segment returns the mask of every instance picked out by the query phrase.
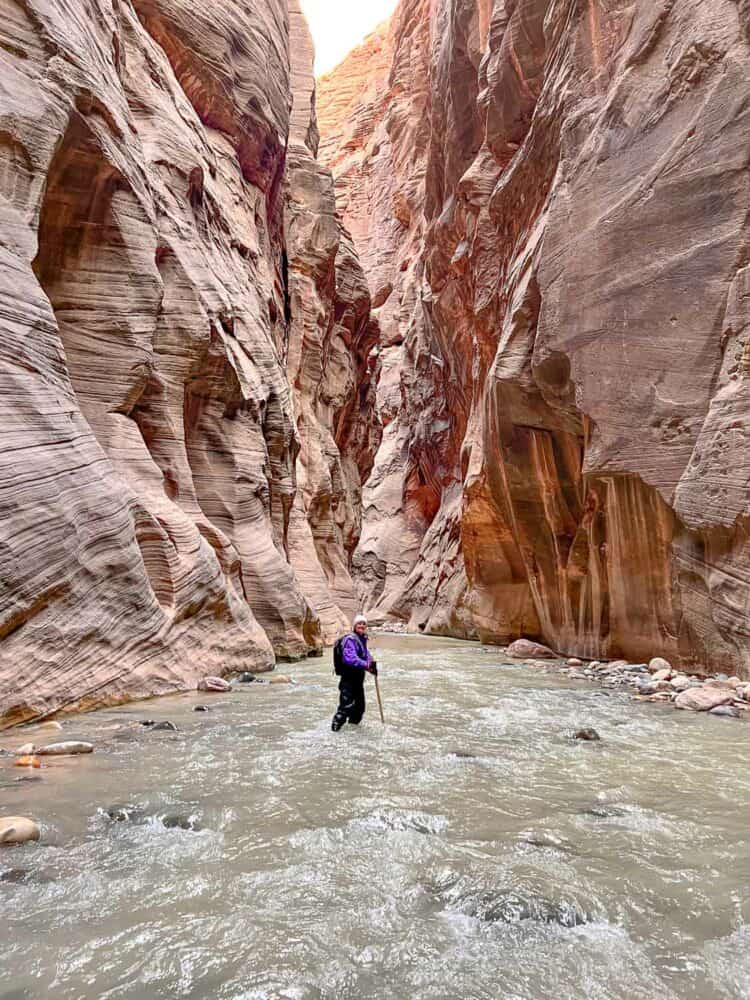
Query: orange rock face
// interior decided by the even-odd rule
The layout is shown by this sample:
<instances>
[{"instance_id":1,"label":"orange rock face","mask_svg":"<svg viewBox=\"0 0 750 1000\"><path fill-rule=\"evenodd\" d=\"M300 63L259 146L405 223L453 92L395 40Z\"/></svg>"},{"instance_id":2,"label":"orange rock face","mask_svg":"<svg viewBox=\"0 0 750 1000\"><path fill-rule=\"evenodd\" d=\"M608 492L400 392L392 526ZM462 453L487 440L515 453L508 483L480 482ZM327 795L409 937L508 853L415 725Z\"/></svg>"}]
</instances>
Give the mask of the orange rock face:
<instances>
[{"instance_id":1,"label":"orange rock face","mask_svg":"<svg viewBox=\"0 0 750 1000\"><path fill-rule=\"evenodd\" d=\"M375 614L395 614L428 631L506 641L525 635L568 655L644 658L662 654L671 661L750 676L747 519L750 494L745 442L750 419L747 395L749 141L750 24L746 3L688 0L580 0L402 0L390 23L319 85L319 117L324 155L337 180L339 205L362 258L382 335L378 405L385 433L365 495L364 528L355 559L362 594Z\"/></svg>"},{"instance_id":2,"label":"orange rock face","mask_svg":"<svg viewBox=\"0 0 750 1000\"><path fill-rule=\"evenodd\" d=\"M0 98L0 309L4 329L0 353L0 718L23 719L61 707L93 705L195 685L197 678L315 652L354 601L347 567L360 527L359 483L378 444L369 409L360 405L374 329L368 324L369 296L350 244L334 218L331 179L316 163L310 50L296 0L223 1L203 6L181 0L140 0L120 6L97 0L70 10L33 1L0 4L3 89ZM354 406L357 416L338 425Z\"/></svg>"}]
</instances>

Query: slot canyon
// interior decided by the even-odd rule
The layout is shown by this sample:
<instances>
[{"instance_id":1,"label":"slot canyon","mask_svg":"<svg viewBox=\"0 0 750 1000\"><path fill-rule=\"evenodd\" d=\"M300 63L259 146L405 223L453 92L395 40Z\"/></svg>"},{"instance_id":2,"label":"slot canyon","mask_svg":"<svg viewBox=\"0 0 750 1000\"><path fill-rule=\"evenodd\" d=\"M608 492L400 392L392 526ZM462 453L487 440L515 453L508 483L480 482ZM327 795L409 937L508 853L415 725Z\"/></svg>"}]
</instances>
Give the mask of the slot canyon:
<instances>
[{"instance_id":1,"label":"slot canyon","mask_svg":"<svg viewBox=\"0 0 750 1000\"><path fill-rule=\"evenodd\" d=\"M312 40L298 0L223 0L203 7L180 0L0 0L0 320L0 726L195 687L197 680L319 655L362 608L373 622L399 621L415 632L506 645L519 637L539 641L565 656L646 660L658 655L699 675L719 671L750 679L750 169L750 2L733 0L400 0L392 17L316 84Z\"/></svg>"}]
</instances>

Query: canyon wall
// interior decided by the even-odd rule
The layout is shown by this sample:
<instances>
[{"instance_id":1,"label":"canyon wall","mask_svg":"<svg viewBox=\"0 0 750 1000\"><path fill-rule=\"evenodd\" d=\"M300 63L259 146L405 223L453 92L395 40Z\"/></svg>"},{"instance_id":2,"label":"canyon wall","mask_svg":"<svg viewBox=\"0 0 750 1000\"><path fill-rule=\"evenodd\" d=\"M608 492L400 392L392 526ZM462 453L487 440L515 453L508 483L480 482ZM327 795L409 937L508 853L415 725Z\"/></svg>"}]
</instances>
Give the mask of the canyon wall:
<instances>
[{"instance_id":1,"label":"canyon wall","mask_svg":"<svg viewBox=\"0 0 750 1000\"><path fill-rule=\"evenodd\" d=\"M426 631L504 642L522 635L543 640L565 654L639 659L659 654L689 666L750 676L749 397L748 211L750 207L750 11L747 4L726 0L402 0L392 19L318 86L322 154L336 176L339 209L361 255L381 330L379 410L385 432L364 497L364 529L355 562L361 595L375 615L395 615Z\"/></svg>"},{"instance_id":2,"label":"canyon wall","mask_svg":"<svg viewBox=\"0 0 750 1000\"><path fill-rule=\"evenodd\" d=\"M0 717L7 723L71 706L84 707L194 686L200 675L272 666L276 658L315 654L355 604L349 569L361 522L360 488L378 444L368 358L378 333L369 316L369 293L350 241L336 220L331 176L317 164L311 44L296 0L222 1L204 8L178 0L96 0L71 5L43 0L0 0L0 314L4 331L0 351Z\"/></svg>"}]
</instances>

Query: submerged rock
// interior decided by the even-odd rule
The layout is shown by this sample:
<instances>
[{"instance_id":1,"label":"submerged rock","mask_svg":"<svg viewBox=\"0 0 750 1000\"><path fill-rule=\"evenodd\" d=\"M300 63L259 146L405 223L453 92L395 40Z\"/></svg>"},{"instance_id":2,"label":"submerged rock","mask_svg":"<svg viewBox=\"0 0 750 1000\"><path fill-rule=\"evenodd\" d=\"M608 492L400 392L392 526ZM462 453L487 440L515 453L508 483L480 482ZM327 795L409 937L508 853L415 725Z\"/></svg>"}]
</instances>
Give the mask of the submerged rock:
<instances>
[{"instance_id":1,"label":"submerged rock","mask_svg":"<svg viewBox=\"0 0 750 1000\"><path fill-rule=\"evenodd\" d=\"M243 672L237 678L238 682L243 684L255 682L256 680L256 675L251 672Z\"/></svg>"},{"instance_id":2,"label":"submerged rock","mask_svg":"<svg viewBox=\"0 0 750 1000\"><path fill-rule=\"evenodd\" d=\"M196 705L193 709L194 712L207 712L209 711L209 707L205 705Z\"/></svg>"},{"instance_id":3,"label":"submerged rock","mask_svg":"<svg viewBox=\"0 0 750 1000\"><path fill-rule=\"evenodd\" d=\"M158 818L165 828L170 829L179 829L189 831L199 831L203 828L196 819L192 815L172 814L167 814Z\"/></svg>"},{"instance_id":4,"label":"submerged rock","mask_svg":"<svg viewBox=\"0 0 750 1000\"><path fill-rule=\"evenodd\" d=\"M170 721L163 721L154 723L150 730L153 732L158 731L162 731L177 732L178 730L177 726Z\"/></svg>"},{"instance_id":5,"label":"submerged rock","mask_svg":"<svg viewBox=\"0 0 750 1000\"><path fill-rule=\"evenodd\" d=\"M575 731L572 738L575 740L584 741L599 741L601 738L597 731L593 728L582 728Z\"/></svg>"},{"instance_id":6,"label":"submerged rock","mask_svg":"<svg viewBox=\"0 0 750 1000\"><path fill-rule=\"evenodd\" d=\"M105 815L111 820L115 822L123 822L142 818L144 814L143 808L127 804L113 804L104 810Z\"/></svg>"},{"instance_id":7,"label":"submerged rock","mask_svg":"<svg viewBox=\"0 0 750 1000\"><path fill-rule=\"evenodd\" d=\"M40 828L33 820L23 817L0 817L0 845L14 845L40 840Z\"/></svg>"},{"instance_id":8,"label":"submerged rock","mask_svg":"<svg viewBox=\"0 0 750 1000\"><path fill-rule=\"evenodd\" d=\"M269 679L269 684L293 684L294 682L292 678L287 675L272 675Z\"/></svg>"}]
</instances>

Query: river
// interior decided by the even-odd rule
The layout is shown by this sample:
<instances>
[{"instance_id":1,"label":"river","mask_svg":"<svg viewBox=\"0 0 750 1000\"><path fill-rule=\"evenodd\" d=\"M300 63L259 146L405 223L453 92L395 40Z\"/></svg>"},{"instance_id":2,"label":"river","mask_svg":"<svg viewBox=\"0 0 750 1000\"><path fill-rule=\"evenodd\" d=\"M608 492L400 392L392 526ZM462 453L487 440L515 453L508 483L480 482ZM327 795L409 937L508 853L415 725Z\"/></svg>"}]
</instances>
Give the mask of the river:
<instances>
[{"instance_id":1,"label":"river","mask_svg":"<svg viewBox=\"0 0 750 1000\"><path fill-rule=\"evenodd\" d=\"M633 701L627 696L505 661L500 650L447 640L379 635L375 639L387 724L381 727L370 680L364 725L331 733L335 695L330 656L286 668L296 685L239 685L233 694L171 697L64 719L65 737L92 740L98 751L87 757L58 759L41 771L22 772L0 757L0 814L31 816L43 826L40 843L0 851L2 922L0 998L13 998L288 998L378 998L504 1000L746 1000L750 995L750 726ZM572 741L569 732L582 724L599 730L601 742ZM137 724L144 719L172 720L179 732L153 732ZM30 730L0 734L5 747L30 738Z\"/></svg>"}]
</instances>

